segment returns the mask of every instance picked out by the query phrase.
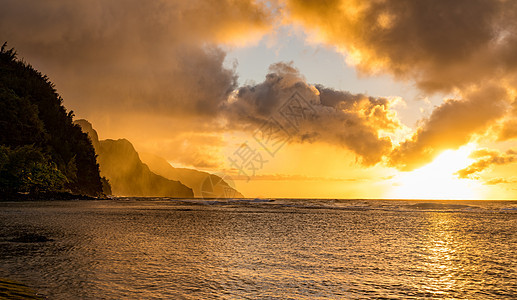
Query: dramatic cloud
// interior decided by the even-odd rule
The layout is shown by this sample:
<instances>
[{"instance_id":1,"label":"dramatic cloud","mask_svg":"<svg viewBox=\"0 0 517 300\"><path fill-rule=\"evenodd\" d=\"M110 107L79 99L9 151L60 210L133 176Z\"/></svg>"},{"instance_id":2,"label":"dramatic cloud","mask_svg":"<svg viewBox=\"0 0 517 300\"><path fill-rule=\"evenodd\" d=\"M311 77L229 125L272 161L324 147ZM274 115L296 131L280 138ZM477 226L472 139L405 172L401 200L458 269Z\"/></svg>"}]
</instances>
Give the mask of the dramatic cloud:
<instances>
[{"instance_id":1,"label":"dramatic cloud","mask_svg":"<svg viewBox=\"0 0 517 300\"><path fill-rule=\"evenodd\" d=\"M411 170L421 166L431 161L440 154L441 151L448 149L456 149L470 141L476 133L481 133L485 130L495 121L503 116L508 105L508 96L505 90L501 88L492 86L481 89L476 89L464 95L464 98L460 100L452 99L446 101L434 110L431 115L427 118L410 139L402 143L396 147L390 157L390 164L404 170Z\"/></svg>"},{"instance_id":2,"label":"dramatic cloud","mask_svg":"<svg viewBox=\"0 0 517 300\"><path fill-rule=\"evenodd\" d=\"M53 79L69 105L94 122L102 113L112 119L124 119L137 112L143 115L199 120L212 125L212 131L237 129L252 132L280 110L282 105L296 92L310 104L311 118L304 119L290 136L290 142L307 142L320 141L340 145L355 152L363 163L369 165L379 162L391 149L391 140L381 134L395 131L400 126L389 100L357 95L308 84L295 68L286 64L273 65L265 81L255 86L237 87L235 71L224 66L225 52L216 46L221 43L240 44L254 41L270 28L275 16L263 2L230 0L206 1L184 1L166 0L146 2L133 0L95 1L54 1L50 3L0 0L3 8L0 14L0 34ZM193 139L188 128L179 133L177 129L161 142L147 138L145 145L154 144L165 156L200 167L215 166L216 158L198 153L203 150L214 154L215 148L206 149L200 146L207 140ZM226 119L227 127L221 126L220 119ZM102 125L96 125L102 134ZM187 144L180 142L184 139L189 140Z\"/></svg>"},{"instance_id":3,"label":"dramatic cloud","mask_svg":"<svg viewBox=\"0 0 517 300\"><path fill-rule=\"evenodd\" d=\"M517 161L517 151L513 150L509 150L505 153L501 153L498 151L482 149L472 153L471 157L476 159L476 162L461 170L456 173L460 178L471 178L475 176L475 174L483 171L495 165L504 165L512 163ZM505 183L499 179L495 179L488 182L490 184Z\"/></svg>"},{"instance_id":4,"label":"dramatic cloud","mask_svg":"<svg viewBox=\"0 0 517 300\"><path fill-rule=\"evenodd\" d=\"M294 141L303 142L312 142L316 141L339 145L348 148L361 158L362 164L369 165L377 163L387 154L391 151L392 146L390 138L381 136L385 133L394 132L401 127L395 112L390 109L393 101L383 98L374 98L359 94L354 95L348 92L338 91L324 87L320 85L315 86L309 85L298 71L291 64L280 63L270 66L270 72L263 83L252 86L242 86L224 108L231 127L250 130L259 128L272 117L284 128L287 135L292 136Z\"/></svg>"},{"instance_id":5,"label":"dramatic cloud","mask_svg":"<svg viewBox=\"0 0 517 300\"><path fill-rule=\"evenodd\" d=\"M421 88L428 91L443 90L460 87L489 78L504 77L509 73L515 73L517 66L517 59L515 55L517 48L517 2L500 0L460 0L456 1L442 0L423 1L403 0L376 0L372 1L352 0L327 0L323 1L285 0L285 5L291 19L316 33L316 38L345 51L351 60L364 72L387 71L400 78L415 80Z\"/></svg>"},{"instance_id":6,"label":"dramatic cloud","mask_svg":"<svg viewBox=\"0 0 517 300\"><path fill-rule=\"evenodd\" d=\"M214 45L221 43L239 43L254 42L270 25L270 14L266 6L252 1L227 0L203 1L160 0L156 1L117 0L106 1L102 0L54 1L0 0L0 36L17 49L21 56L25 57L51 77L65 97L68 105L86 113L102 109L107 113L114 113L121 110L180 115L191 114L208 114L223 101L236 86L236 77L234 71L223 66L225 53Z\"/></svg>"},{"instance_id":7,"label":"dramatic cloud","mask_svg":"<svg viewBox=\"0 0 517 300\"><path fill-rule=\"evenodd\" d=\"M365 73L387 72L400 79L414 81L424 93L451 92L462 95L462 100L447 100L436 108L427 119L422 120L412 137L395 148L389 159L389 164L403 170L411 170L429 162L445 149L456 149L484 131L497 120L506 119L499 138L503 140L516 137L517 113L506 114L506 108L511 99L517 75L517 2L500 0L465 0L457 1L439 0L429 1L395 0L370 1L350 0L307 1L299 0L283 0L288 22L294 21L313 33L316 40L324 42L347 54L349 60Z\"/></svg>"}]
</instances>

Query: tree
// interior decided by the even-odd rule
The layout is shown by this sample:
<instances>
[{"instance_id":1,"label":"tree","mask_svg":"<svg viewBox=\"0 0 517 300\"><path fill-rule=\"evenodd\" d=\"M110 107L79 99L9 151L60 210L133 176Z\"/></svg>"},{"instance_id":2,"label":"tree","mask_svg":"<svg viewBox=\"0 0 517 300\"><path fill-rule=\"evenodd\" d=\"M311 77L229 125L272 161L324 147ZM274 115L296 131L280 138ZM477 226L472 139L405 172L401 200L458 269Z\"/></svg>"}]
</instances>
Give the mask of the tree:
<instances>
[{"instance_id":1,"label":"tree","mask_svg":"<svg viewBox=\"0 0 517 300\"><path fill-rule=\"evenodd\" d=\"M32 146L21 146L14 149L4 146L0 146L0 190L2 194L23 193L35 193L61 190L68 179L57 169L56 165L49 160L40 150Z\"/></svg>"},{"instance_id":2,"label":"tree","mask_svg":"<svg viewBox=\"0 0 517 300\"><path fill-rule=\"evenodd\" d=\"M81 131L80 127L73 124L73 112L67 112L62 103L63 101L46 75L41 74L28 64L17 59L15 49L7 49L5 42L0 51L0 143L2 147L1 156L1 187L3 192L32 192L68 190L73 193L96 196L102 194L103 185L100 176L95 151L87 135Z\"/></svg>"}]
</instances>

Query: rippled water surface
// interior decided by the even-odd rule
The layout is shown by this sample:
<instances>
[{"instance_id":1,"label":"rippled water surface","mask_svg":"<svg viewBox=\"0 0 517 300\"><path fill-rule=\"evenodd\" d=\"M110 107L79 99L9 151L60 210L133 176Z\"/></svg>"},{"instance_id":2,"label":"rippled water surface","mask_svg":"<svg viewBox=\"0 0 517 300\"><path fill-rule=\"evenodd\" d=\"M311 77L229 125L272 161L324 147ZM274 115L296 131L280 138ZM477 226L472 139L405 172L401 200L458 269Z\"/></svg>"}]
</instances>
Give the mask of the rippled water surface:
<instances>
[{"instance_id":1,"label":"rippled water surface","mask_svg":"<svg viewBox=\"0 0 517 300\"><path fill-rule=\"evenodd\" d=\"M22 281L51 299L151 299L272 298L285 299L370 298L383 297L393 299L423 298L512 299L517 298L517 202L406 201L316 200L251 200L217 201L126 198L106 201L93 201L0 203L0 276Z\"/></svg>"}]
</instances>

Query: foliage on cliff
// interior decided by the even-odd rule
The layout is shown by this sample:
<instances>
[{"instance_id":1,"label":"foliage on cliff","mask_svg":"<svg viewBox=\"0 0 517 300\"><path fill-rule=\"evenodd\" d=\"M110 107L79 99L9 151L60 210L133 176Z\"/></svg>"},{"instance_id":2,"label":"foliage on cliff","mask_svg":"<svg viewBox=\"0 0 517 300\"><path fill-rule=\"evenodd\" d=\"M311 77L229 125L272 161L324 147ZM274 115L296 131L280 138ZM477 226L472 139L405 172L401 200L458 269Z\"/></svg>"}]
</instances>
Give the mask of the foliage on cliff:
<instances>
[{"instance_id":1,"label":"foliage on cliff","mask_svg":"<svg viewBox=\"0 0 517 300\"><path fill-rule=\"evenodd\" d=\"M78 194L97 196L102 194L102 185L94 149L87 135L81 131L80 127L72 123L73 111L67 112L62 103L63 99L59 95L47 76L40 73L30 65L18 59L14 50L6 48L5 43L0 50L0 194L33 193L67 191Z\"/></svg>"}]
</instances>

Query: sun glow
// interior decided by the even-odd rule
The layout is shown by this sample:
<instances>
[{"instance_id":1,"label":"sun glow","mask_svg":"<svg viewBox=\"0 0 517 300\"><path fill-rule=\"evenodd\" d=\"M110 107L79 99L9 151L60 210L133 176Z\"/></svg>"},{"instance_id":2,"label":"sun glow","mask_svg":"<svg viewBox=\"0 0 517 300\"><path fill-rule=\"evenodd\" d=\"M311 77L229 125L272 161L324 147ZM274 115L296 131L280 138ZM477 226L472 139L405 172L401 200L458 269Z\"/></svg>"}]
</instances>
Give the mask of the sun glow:
<instances>
[{"instance_id":1,"label":"sun glow","mask_svg":"<svg viewBox=\"0 0 517 300\"><path fill-rule=\"evenodd\" d=\"M427 165L414 171L401 173L394 178L394 185L393 189L389 195L389 198L406 199L480 199L480 184L477 180L463 179L459 179L454 173L461 169L465 168L474 161L467 156L474 150L474 145L468 145L456 150L448 150L439 155L434 161Z\"/></svg>"}]
</instances>

